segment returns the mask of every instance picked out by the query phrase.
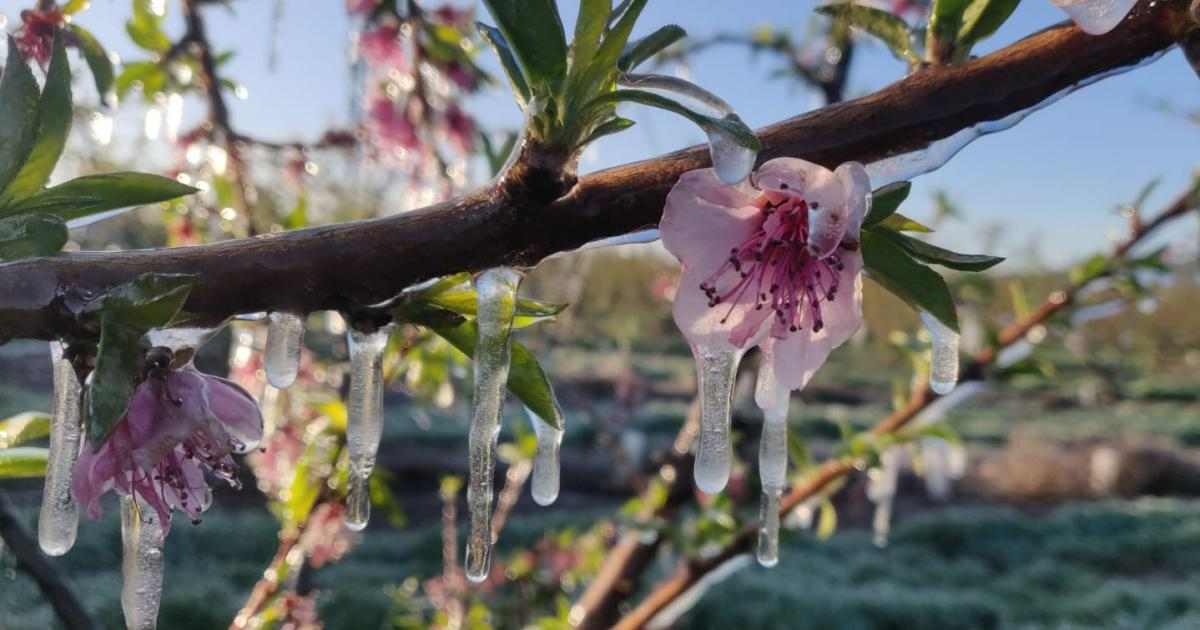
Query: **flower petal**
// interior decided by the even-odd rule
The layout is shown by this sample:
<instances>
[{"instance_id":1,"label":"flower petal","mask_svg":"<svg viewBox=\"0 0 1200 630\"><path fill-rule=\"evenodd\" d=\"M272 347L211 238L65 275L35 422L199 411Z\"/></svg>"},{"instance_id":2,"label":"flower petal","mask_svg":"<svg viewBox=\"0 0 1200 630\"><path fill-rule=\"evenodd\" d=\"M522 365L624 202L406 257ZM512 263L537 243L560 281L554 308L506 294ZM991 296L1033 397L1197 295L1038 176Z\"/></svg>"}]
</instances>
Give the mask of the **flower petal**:
<instances>
[{"instance_id":1,"label":"flower petal","mask_svg":"<svg viewBox=\"0 0 1200 630\"><path fill-rule=\"evenodd\" d=\"M765 190L786 190L803 196L809 207L809 225L808 246L814 256L823 257L832 252L841 241L849 222L850 211L846 204L845 190L840 180L834 173L819 165L795 158L777 158L767 162L758 170L757 184Z\"/></svg>"},{"instance_id":2,"label":"flower petal","mask_svg":"<svg viewBox=\"0 0 1200 630\"><path fill-rule=\"evenodd\" d=\"M219 420L230 437L237 442L234 447L235 452L243 453L257 447L263 436L263 418L257 402L244 388L229 380L213 376L208 376L210 387L209 403L212 414Z\"/></svg>"},{"instance_id":3,"label":"flower petal","mask_svg":"<svg viewBox=\"0 0 1200 630\"><path fill-rule=\"evenodd\" d=\"M834 173L841 183L846 200L846 205L849 211L849 215L843 239L846 242L857 244L859 240L859 234L863 220L869 211L871 198L871 188L869 176L862 164L855 162L847 162L837 167Z\"/></svg>"}]
</instances>

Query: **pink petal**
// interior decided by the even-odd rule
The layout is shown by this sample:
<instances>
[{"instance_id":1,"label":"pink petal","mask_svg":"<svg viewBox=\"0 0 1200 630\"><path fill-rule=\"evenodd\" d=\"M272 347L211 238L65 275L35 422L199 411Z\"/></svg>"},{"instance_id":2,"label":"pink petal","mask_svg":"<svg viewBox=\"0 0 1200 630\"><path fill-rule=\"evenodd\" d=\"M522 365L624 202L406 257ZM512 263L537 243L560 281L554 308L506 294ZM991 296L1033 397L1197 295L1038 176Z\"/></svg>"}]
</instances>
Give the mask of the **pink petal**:
<instances>
[{"instance_id":1,"label":"pink petal","mask_svg":"<svg viewBox=\"0 0 1200 630\"><path fill-rule=\"evenodd\" d=\"M846 199L846 204L849 210L849 217L843 240L852 243L858 243L861 226L866 214L869 210L871 190L870 179L864 167L859 162L847 162L837 167L834 173L841 183Z\"/></svg>"},{"instance_id":2,"label":"pink petal","mask_svg":"<svg viewBox=\"0 0 1200 630\"><path fill-rule=\"evenodd\" d=\"M210 390L209 401L212 414L219 420L230 437L237 441L239 445L235 452L246 452L256 447L263 437L263 418L256 401L244 388L229 380L209 375Z\"/></svg>"},{"instance_id":3,"label":"pink petal","mask_svg":"<svg viewBox=\"0 0 1200 630\"><path fill-rule=\"evenodd\" d=\"M809 309L803 311L799 331L791 333L782 339L769 338L760 344L771 362L778 385L792 391L802 389L825 361L832 350L841 345L855 333L862 323L862 290L861 277L862 261L861 254L857 251L841 253L845 268L840 272L839 285L844 288L834 301L821 303L824 326L821 331L814 333Z\"/></svg>"}]
</instances>

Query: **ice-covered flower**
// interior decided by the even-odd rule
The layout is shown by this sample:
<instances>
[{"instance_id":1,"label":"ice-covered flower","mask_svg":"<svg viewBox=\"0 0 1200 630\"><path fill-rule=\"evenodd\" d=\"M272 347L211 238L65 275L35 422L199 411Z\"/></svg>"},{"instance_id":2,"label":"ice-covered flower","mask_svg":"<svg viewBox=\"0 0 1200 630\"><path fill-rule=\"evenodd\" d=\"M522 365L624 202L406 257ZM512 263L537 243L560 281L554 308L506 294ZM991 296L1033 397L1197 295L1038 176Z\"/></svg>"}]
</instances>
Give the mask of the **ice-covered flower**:
<instances>
[{"instance_id":1,"label":"ice-covered flower","mask_svg":"<svg viewBox=\"0 0 1200 630\"><path fill-rule=\"evenodd\" d=\"M86 444L73 471L73 494L92 519L101 516L100 498L111 489L123 495L136 495L156 511L162 523L169 523L172 509L184 511L194 520L211 505L211 493L206 478L208 473L237 487L236 466L230 454L244 452L255 447L262 438L263 420L255 400L241 387L226 379L204 374L191 367L154 372L136 388L125 412L102 445Z\"/></svg>"},{"instance_id":2,"label":"ice-covered flower","mask_svg":"<svg viewBox=\"0 0 1200 630\"><path fill-rule=\"evenodd\" d=\"M15 39L18 49L25 58L35 60L44 67L49 61L52 53L53 41L55 32L64 22L64 15L58 8L51 8L46 10L31 9L22 11L20 15L22 21L22 25L16 34Z\"/></svg>"},{"instance_id":3,"label":"ice-covered flower","mask_svg":"<svg viewBox=\"0 0 1200 630\"><path fill-rule=\"evenodd\" d=\"M1102 35L1114 29L1129 13L1136 4L1136 0L1051 0L1054 5L1066 12L1079 28L1090 35Z\"/></svg>"},{"instance_id":4,"label":"ice-covered flower","mask_svg":"<svg viewBox=\"0 0 1200 630\"><path fill-rule=\"evenodd\" d=\"M762 350L769 377L760 389L759 404L765 408L776 402L777 395L804 387L832 350L848 339L861 325L861 272L863 264L859 246L859 232L870 194L869 181L862 165L847 162L835 171L796 158L779 158L766 162L749 181L732 186L722 183L710 168L684 173L669 194L660 227L663 243L682 263L683 271L674 306L674 318L699 359L714 352L737 354L757 345Z\"/></svg>"}]
</instances>

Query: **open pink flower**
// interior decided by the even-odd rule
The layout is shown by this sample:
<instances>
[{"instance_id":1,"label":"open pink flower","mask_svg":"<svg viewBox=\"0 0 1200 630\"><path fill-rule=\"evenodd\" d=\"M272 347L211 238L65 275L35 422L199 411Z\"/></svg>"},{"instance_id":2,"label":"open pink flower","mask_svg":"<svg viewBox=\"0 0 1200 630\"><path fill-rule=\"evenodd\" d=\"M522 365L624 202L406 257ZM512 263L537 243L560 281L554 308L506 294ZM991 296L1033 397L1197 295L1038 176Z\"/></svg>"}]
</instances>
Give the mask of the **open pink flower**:
<instances>
[{"instance_id":1,"label":"open pink flower","mask_svg":"<svg viewBox=\"0 0 1200 630\"><path fill-rule=\"evenodd\" d=\"M200 373L192 367L150 376L136 388L124 415L117 423L107 439L97 450L93 444L86 444L73 472L73 492L76 500L85 507L90 518L98 518L101 513L99 498L112 489L124 495L135 495L156 510L161 522L169 523L172 510L185 510L194 521L211 505L211 493L205 477L207 473L222 479L235 487L239 485L235 477L236 466L230 454L247 452L262 439L263 421L256 402L244 389L228 380Z\"/></svg>"},{"instance_id":2,"label":"open pink flower","mask_svg":"<svg viewBox=\"0 0 1200 630\"><path fill-rule=\"evenodd\" d=\"M46 10L29 9L21 12L22 26L16 34L15 40L18 48L25 58L35 60L44 68L48 63L52 53L54 34L64 22L64 15L58 8L53 8Z\"/></svg>"},{"instance_id":3,"label":"open pink flower","mask_svg":"<svg viewBox=\"0 0 1200 630\"><path fill-rule=\"evenodd\" d=\"M684 173L670 192L660 226L663 243L684 265L674 304L674 319L696 353L715 351L744 351L756 345L763 351L771 383L787 391L803 388L831 351L851 336L861 324L861 254L858 248L859 229L866 209L869 182L862 166L851 162L833 172L815 164L793 158L778 158L765 163L749 181L733 186L723 184L710 168ZM772 395L758 401L764 408L775 401Z\"/></svg>"}]
</instances>

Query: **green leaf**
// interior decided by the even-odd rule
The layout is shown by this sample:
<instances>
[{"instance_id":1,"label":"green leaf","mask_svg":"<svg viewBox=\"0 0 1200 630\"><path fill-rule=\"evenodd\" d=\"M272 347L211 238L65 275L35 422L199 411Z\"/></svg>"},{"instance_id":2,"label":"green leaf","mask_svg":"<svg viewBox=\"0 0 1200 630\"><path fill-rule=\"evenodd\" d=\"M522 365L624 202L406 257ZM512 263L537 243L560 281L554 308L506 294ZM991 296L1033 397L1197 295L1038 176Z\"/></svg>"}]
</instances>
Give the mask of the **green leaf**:
<instances>
[{"instance_id":1,"label":"green leaf","mask_svg":"<svg viewBox=\"0 0 1200 630\"><path fill-rule=\"evenodd\" d=\"M851 26L867 33L882 41L897 58L910 64L920 63L920 55L912 46L912 35L906 22L898 16L884 10L851 2L845 2L818 7L816 11L835 19L844 21Z\"/></svg>"},{"instance_id":2,"label":"green leaf","mask_svg":"<svg viewBox=\"0 0 1200 630\"><path fill-rule=\"evenodd\" d=\"M533 354L523 345L513 339L511 343L511 360L507 386L509 390L515 395L535 414L556 428L562 429L562 412L549 379ZM473 320L467 320L455 326L430 327L433 331L467 356L473 356L477 342L478 332L476 324Z\"/></svg>"},{"instance_id":3,"label":"green leaf","mask_svg":"<svg viewBox=\"0 0 1200 630\"><path fill-rule=\"evenodd\" d=\"M517 300L515 314L512 326L516 329L524 328L536 323L550 319L560 313L566 308L566 304L553 304L522 298ZM428 299L427 303L442 309L472 318L476 316L477 308L477 296L476 291L469 287L443 292Z\"/></svg>"},{"instance_id":4,"label":"green leaf","mask_svg":"<svg viewBox=\"0 0 1200 630\"><path fill-rule=\"evenodd\" d=\"M107 211L165 201L196 192L195 188L180 183L173 179L151 174L128 172L118 172L80 177L41 191L11 206L0 209L0 217L28 213L37 213L54 215L68 222L77 219Z\"/></svg>"},{"instance_id":5,"label":"green leaf","mask_svg":"<svg viewBox=\"0 0 1200 630\"><path fill-rule=\"evenodd\" d=\"M136 84L141 83L147 95L151 95L166 84L166 73L157 63L146 61L125 63L122 70L114 81L114 88L119 99L124 99L128 93ZM151 90L151 85L159 87Z\"/></svg>"},{"instance_id":6,"label":"green leaf","mask_svg":"<svg viewBox=\"0 0 1200 630\"><path fill-rule=\"evenodd\" d=\"M67 15L71 15L87 8L90 4L90 0L70 0L62 6L62 12Z\"/></svg>"},{"instance_id":7,"label":"green leaf","mask_svg":"<svg viewBox=\"0 0 1200 630\"><path fill-rule=\"evenodd\" d=\"M632 120L620 117L615 117L596 127L578 146L584 147L603 137L621 132L633 126L636 123Z\"/></svg>"},{"instance_id":8,"label":"green leaf","mask_svg":"<svg viewBox=\"0 0 1200 630\"><path fill-rule=\"evenodd\" d=\"M100 318L101 331L92 381L87 393L87 440L94 447L98 447L104 441L124 412L134 391L140 357L143 350L141 338L145 331L133 328L123 323L119 315L103 313Z\"/></svg>"},{"instance_id":9,"label":"green leaf","mask_svg":"<svg viewBox=\"0 0 1200 630\"><path fill-rule=\"evenodd\" d=\"M870 211L863 221L863 227L874 225L893 215L902 203L909 196L911 189L911 182L903 181L893 183L882 187L872 192L872 202Z\"/></svg>"},{"instance_id":10,"label":"green leaf","mask_svg":"<svg viewBox=\"0 0 1200 630\"><path fill-rule=\"evenodd\" d=\"M962 22L957 35L959 58L965 58L974 44L995 33L1011 15L1019 4L1021 0L971 0L962 16Z\"/></svg>"},{"instance_id":11,"label":"green leaf","mask_svg":"<svg viewBox=\"0 0 1200 630\"><path fill-rule=\"evenodd\" d=\"M145 332L153 328L167 325L180 311L196 281L196 276L188 274L144 273L132 281L112 289L105 294L99 308L104 313L119 317L124 325Z\"/></svg>"},{"instance_id":12,"label":"green leaf","mask_svg":"<svg viewBox=\"0 0 1200 630\"><path fill-rule=\"evenodd\" d=\"M74 36L77 44L92 74L97 91L103 103L109 105L114 105L112 96L114 87L115 75L113 65L107 52L97 38L87 30L75 24L71 24L67 27Z\"/></svg>"},{"instance_id":13,"label":"green leaf","mask_svg":"<svg viewBox=\"0 0 1200 630\"><path fill-rule=\"evenodd\" d=\"M70 129L72 117L71 75L62 35L54 37L52 60L48 68L46 82L39 102L35 140L23 165L0 195L0 208L11 205L15 201L31 196L42 189L63 152Z\"/></svg>"},{"instance_id":14,"label":"green leaf","mask_svg":"<svg viewBox=\"0 0 1200 630\"><path fill-rule=\"evenodd\" d=\"M49 436L51 416L45 413L37 412L25 412L0 421L0 449L7 449L29 441Z\"/></svg>"},{"instance_id":15,"label":"green leaf","mask_svg":"<svg viewBox=\"0 0 1200 630\"><path fill-rule=\"evenodd\" d=\"M838 518L836 508L829 499L825 499L820 503L816 533L816 537L820 540L827 540L836 532L838 524Z\"/></svg>"},{"instance_id":16,"label":"green leaf","mask_svg":"<svg viewBox=\"0 0 1200 630\"><path fill-rule=\"evenodd\" d=\"M135 44L147 51L159 53L167 51L171 45L170 39L162 29L163 16L156 14L152 9L151 4L152 0L133 0L132 7L132 16L126 23L126 31Z\"/></svg>"},{"instance_id":17,"label":"green leaf","mask_svg":"<svg viewBox=\"0 0 1200 630\"><path fill-rule=\"evenodd\" d=\"M648 0L632 0L626 5L621 5L613 15L620 14L616 22L605 35L604 39L587 69L580 75L573 79L569 95L573 103L587 102L593 94L602 94L611 88L616 75L618 61L624 50L635 23Z\"/></svg>"},{"instance_id":18,"label":"green leaf","mask_svg":"<svg viewBox=\"0 0 1200 630\"><path fill-rule=\"evenodd\" d=\"M943 278L930 268L913 260L905 250L886 236L878 233L873 229L865 229L862 233L862 249L864 264L872 279L917 310L929 312L953 330L958 331L956 307L948 287Z\"/></svg>"},{"instance_id":19,"label":"green leaf","mask_svg":"<svg viewBox=\"0 0 1200 630\"><path fill-rule=\"evenodd\" d=\"M554 0L483 0L520 64L527 84L534 90L555 94L559 92L566 74L567 62L567 47L563 25Z\"/></svg>"},{"instance_id":20,"label":"green leaf","mask_svg":"<svg viewBox=\"0 0 1200 630\"><path fill-rule=\"evenodd\" d=\"M611 0L580 0L580 9L576 24L574 38L571 46L570 65L570 75L575 76L582 74L588 67L600 45L601 39L606 29L611 11Z\"/></svg>"},{"instance_id":21,"label":"green leaf","mask_svg":"<svg viewBox=\"0 0 1200 630\"><path fill-rule=\"evenodd\" d=\"M598 110L611 104L624 101L637 103L666 110L683 116L708 132L718 129L731 136L739 145L757 151L761 149L761 143L752 130L738 117L734 114L719 118L700 113L670 98L654 93L641 90L620 89L599 96L586 106L586 110Z\"/></svg>"},{"instance_id":22,"label":"green leaf","mask_svg":"<svg viewBox=\"0 0 1200 630\"><path fill-rule=\"evenodd\" d=\"M0 261L9 261L26 258L52 255L60 251L67 242L69 237L67 227L62 220L54 216L32 215L24 215L0 219Z\"/></svg>"},{"instance_id":23,"label":"green leaf","mask_svg":"<svg viewBox=\"0 0 1200 630\"><path fill-rule=\"evenodd\" d=\"M519 97L519 104L523 107L531 98L531 91L519 64L503 34L497 28L481 23L477 23L477 27L482 36L492 45L510 82L515 95Z\"/></svg>"},{"instance_id":24,"label":"green leaf","mask_svg":"<svg viewBox=\"0 0 1200 630\"><path fill-rule=\"evenodd\" d=\"M894 232L901 232L932 233L933 229L900 213L896 212L887 217L878 223L876 227Z\"/></svg>"},{"instance_id":25,"label":"green leaf","mask_svg":"<svg viewBox=\"0 0 1200 630\"><path fill-rule=\"evenodd\" d=\"M687 33L683 28L677 25L665 25L650 35L636 41L623 52L617 63L617 68L624 72L628 72L655 55L680 40L686 37Z\"/></svg>"},{"instance_id":26,"label":"green leaf","mask_svg":"<svg viewBox=\"0 0 1200 630\"><path fill-rule=\"evenodd\" d=\"M5 68L0 84L0 167L0 191L4 190L25 162L36 139L39 98L38 86L30 69L20 53L11 35L8 40L8 54Z\"/></svg>"},{"instance_id":27,"label":"green leaf","mask_svg":"<svg viewBox=\"0 0 1200 630\"><path fill-rule=\"evenodd\" d=\"M977 272L986 270L1004 261L1004 258L986 255L974 255L957 253L899 233L879 229L878 233L883 234L902 247L917 260L930 264L934 264L961 271L970 271Z\"/></svg>"},{"instance_id":28,"label":"green leaf","mask_svg":"<svg viewBox=\"0 0 1200 630\"><path fill-rule=\"evenodd\" d=\"M0 450L0 478L35 478L45 476L48 460L48 450L44 448L21 447Z\"/></svg>"},{"instance_id":29,"label":"green leaf","mask_svg":"<svg viewBox=\"0 0 1200 630\"><path fill-rule=\"evenodd\" d=\"M963 21L963 15L968 5L971 0L934 0L930 9L929 24L927 34L927 48L934 55L934 59L939 59L940 51L947 45L952 45L956 40L958 32Z\"/></svg>"},{"instance_id":30,"label":"green leaf","mask_svg":"<svg viewBox=\"0 0 1200 630\"><path fill-rule=\"evenodd\" d=\"M1110 268L1110 262L1107 256L1100 254L1095 254L1083 262L1075 266L1070 270L1069 275L1072 284L1079 285L1095 279L1109 272Z\"/></svg>"}]
</instances>

